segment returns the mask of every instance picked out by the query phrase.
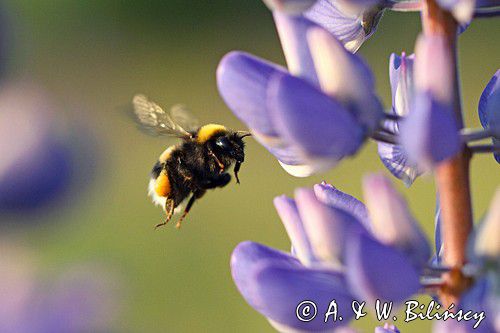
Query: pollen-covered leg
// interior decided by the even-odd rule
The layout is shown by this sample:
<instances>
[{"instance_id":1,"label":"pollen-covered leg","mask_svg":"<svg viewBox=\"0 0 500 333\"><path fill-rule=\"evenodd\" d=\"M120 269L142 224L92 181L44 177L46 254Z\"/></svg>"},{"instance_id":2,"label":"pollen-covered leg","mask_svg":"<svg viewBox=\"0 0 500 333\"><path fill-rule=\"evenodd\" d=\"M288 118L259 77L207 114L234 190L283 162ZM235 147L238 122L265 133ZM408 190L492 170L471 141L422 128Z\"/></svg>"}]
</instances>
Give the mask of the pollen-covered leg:
<instances>
[{"instance_id":1,"label":"pollen-covered leg","mask_svg":"<svg viewBox=\"0 0 500 333\"><path fill-rule=\"evenodd\" d=\"M162 226L166 225L169 222L173 215L175 207L173 199L167 199L165 203L165 207L166 215L167 215L165 221L155 226L155 229Z\"/></svg>"}]
</instances>

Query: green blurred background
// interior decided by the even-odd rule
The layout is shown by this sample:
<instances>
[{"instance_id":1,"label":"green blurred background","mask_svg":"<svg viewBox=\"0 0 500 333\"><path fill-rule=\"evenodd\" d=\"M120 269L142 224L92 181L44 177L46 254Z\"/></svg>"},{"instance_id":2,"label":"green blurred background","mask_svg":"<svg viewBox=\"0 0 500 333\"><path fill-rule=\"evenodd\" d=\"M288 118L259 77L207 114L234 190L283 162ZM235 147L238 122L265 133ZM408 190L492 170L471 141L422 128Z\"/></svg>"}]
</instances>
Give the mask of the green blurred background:
<instances>
[{"instance_id":1,"label":"green blurred background","mask_svg":"<svg viewBox=\"0 0 500 333\"><path fill-rule=\"evenodd\" d=\"M152 205L146 194L148 174L157 157L170 142L148 137L137 130L122 111L135 93L142 92L166 106L181 102L187 104L203 122L220 122L237 129L244 128L226 107L218 94L215 81L215 71L220 58L230 50L241 49L279 63L284 63L271 15L261 1L125 0L10 0L3 3L11 33L9 77L31 77L49 92L60 107L61 118L67 122L82 122L90 128L98 147L93 163L98 168L93 182L81 193L73 193L74 201L69 206L31 218L54 222L15 231L16 235L40 253L45 269L57 271L75 262L87 261L103 263L121 276L123 298L119 329L124 332L273 332L266 320L246 304L232 282L229 267L230 252L242 240L252 240L285 250L289 249L289 242L272 204L272 198L283 193L291 195L296 187L309 186L324 179L346 192L361 198L361 179L364 174L384 169L376 154L376 146L371 142L353 159L344 161L340 166L326 174L305 179L296 179L286 174L266 150L253 141L248 144L247 159L241 171L241 185L213 191L195 205L181 231L170 227L155 231L153 227L163 216L162 211ZM475 22L460 38L460 57L464 104L467 125L478 127L477 104L481 91L499 66L499 22L484 20ZM378 31L359 51L371 66L377 79L377 88L385 104L389 105L388 59L391 52L411 51L420 28L418 14L387 13L381 21ZM500 179L498 167L491 156L477 156L472 163L472 185L475 218L481 218ZM412 210L430 236L432 232L435 200L432 177L420 177L409 190L398 184L408 199ZM403 332L421 332L430 330L430 322L396 323ZM371 318L354 324L363 331L372 332L376 322Z\"/></svg>"}]
</instances>

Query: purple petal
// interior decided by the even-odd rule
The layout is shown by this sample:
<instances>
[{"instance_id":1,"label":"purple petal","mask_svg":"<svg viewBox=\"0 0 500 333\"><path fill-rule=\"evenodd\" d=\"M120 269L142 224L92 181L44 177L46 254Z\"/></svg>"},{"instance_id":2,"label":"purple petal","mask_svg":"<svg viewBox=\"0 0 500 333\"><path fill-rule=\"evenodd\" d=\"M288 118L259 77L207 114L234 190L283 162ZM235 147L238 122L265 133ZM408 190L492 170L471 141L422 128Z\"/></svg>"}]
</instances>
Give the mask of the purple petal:
<instances>
[{"instance_id":1,"label":"purple petal","mask_svg":"<svg viewBox=\"0 0 500 333\"><path fill-rule=\"evenodd\" d=\"M401 125L401 142L410 159L424 169L430 168L434 165L452 157L459 152L461 144L458 132L458 127L453 114L452 104L444 104L440 102L430 93L423 93L416 96L411 112Z\"/></svg>"},{"instance_id":2,"label":"purple petal","mask_svg":"<svg viewBox=\"0 0 500 333\"><path fill-rule=\"evenodd\" d=\"M378 142L378 153L381 160L385 167L397 178L403 181L404 184L408 187L412 185L415 180L421 173L418 168L416 164L411 161L408 157L406 152L402 146L398 144L391 144L380 142Z\"/></svg>"},{"instance_id":3,"label":"purple petal","mask_svg":"<svg viewBox=\"0 0 500 333\"><path fill-rule=\"evenodd\" d=\"M426 237L412 216L405 200L396 190L390 181L383 174L374 174L366 177L363 182L364 196L371 218L373 234L383 243L397 248L408 256L408 260L418 269L424 266L430 258L430 249Z\"/></svg>"},{"instance_id":4,"label":"purple petal","mask_svg":"<svg viewBox=\"0 0 500 333\"><path fill-rule=\"evenodd\" d=\"M354 154L359 148L364 139L362 130L358 125L355 120L341 105L302 80L288 75L278 75L273 78L268 91L268 106L271 113L273 122L281 136L292 145L300 148L305 156L311 158L319 158L330 160L335 163L345 156Z\"/></svg>"},{"instance_id":5,"label":"purple petal","mask_svg":"<svg viewBox=\"0 0 500 333\"><path fill-rule=\"evenodd\" d=\"M226 55L221 61L217 70L217 82L220 94L228 106L238 118L246 124L250 129L255 130L264 135L273 137L278 136L276 132L266 107L266 98L269 81L273 74L287 72L284 68L243 52L233 51Z\"/></svg>"},{"instance_id":6,"label":"purple petal","mask_svg":"<svg viewBox=\"0 0 500 333\"><path fill-rule=\"evenodd\" d=\"M312 84L318 86L319 84L314 65L307 42L307 32L311 27L315 27L316 24L301 16L291 16L277 12L274 13L274 18L279 35L284 54L287 61L288 69L291 74L307 80Z\"/></svg>"},{"instance_id":7,"label":"purple petal","mask_svg":"<svg viewBox=\"0 0 500 333\"><path fill-rule=\"evenodd\" d=\"M413 69L414 55L406 56L404 52L401 57L393 53L390 58L390 62L389 71L392 95L392 113L402 116L406 116L409 112L414 95L414 88ZM380 142L378 144L378 153L381 160L384 165L394 176L403 181L408 188L421 173L416 164L411 161L403 147L399 144L391 144ZM394 121L386 121L385 127L396 135L399 134L399 124Z\"/></svg>"},{"instance_id":8,"label":"purple petal","mask_svg":"<svg viewBox=\"0 0 500 333\"><path fill-rule=\"evenodd\" d=\"M279 196L274 199L274 205L284 225L291 242L296 255L302 263L309 264L315 260L315 258L301 219L296 205L294 200L284 196Z\"/></svg>"},{"instance_id":9,"label":"purple petal","mask_svg":"<svg viewBox=\"0 0 500 333\"><path fill-rule=\"evenodd\" d=\"M283 164L296 166L305 164L305 160L300 155L300 151L295 147L291 145L285 141L280 137L276 137L268 136L262 134L255 130L252 130L253 137L261 144Z\"/></svg>"},{"instance_id":10,"label":"purple petal","mask_svg":"<svg viewBox=\"0 0 500 333\"><path fill-rule=\"evenodd\" d=\"M292 15L296 15L301 13L310 8L317 0L263 0L270 10L274 11L278 11L287 14Z\"/></svg>"},{"instance_id":11,"label":"purple petal","mask_svg":"<svg viewBox=\"0 0 500 333\"><path fill-rule=\"evenodd\" d=\"M318 160L317 159L313 160L306 157L300 148L287 141L280 137L272 137L263 135L254 130L252 132L254 139L260 143L276 157L284 170L293 176L298 177L308 177L318 172L322 172L336 164L337 161L328 160L324 161Z\"/></svg>"},{"instance_id":12,"label":"purple petal","mask_svg":"<svg viewBox=\"0 0 500 333\"><path fill-rule=\"evenodd\" d=\"M414 92L413 66L414 60L414 55L407 56L403 51L401 57L393 53L390 58L390 71L389 69L392 98L393 111L398 115L403 116L408 115Z\"/></svg>"},{"instance_id":13,"label":"purple petal","mask_svg":"<svg viewBox=\"0 0 500 333\"><path fill-rule=\"evenodd\" d=\"M441 232L441 211L439 197L437 193L436 196L436 206L434 219L435 231L435 240L436 262L439 263L441 262L442 247L443 248Z\"/></svg>"},{"instance_id":14,"label":"purple petal","mask_svg":"<svg viewBox=\"0 0 500 333\"><path fill-rule=\"evenodd\" d=\"M361 299L365 300L369 303L374 303L376 299L400 303L418 290L420 286L418 273L405 256L398 251L390 247L381 244L370 237L363 234L359 234L350 238L347 244L346 267L346 276L352 291L356 292L357 296Z\"/></svg>"},{"instance_id":15,"label":"purple petal","mask_svg":"<svg viewBox=\"0 0 500 333\"><path fill-rule=\"evenodd\" d=\"M254 134L254 138L272 153L290 174L300 177L306 177L317 171L314 165L309 164L304 157L300 155L300 150L284 140L279 136L271 119L266 103L267 93L269 81L272 75L278 73L286 73L286 69L243 52L231 52L224 57L220 63L217 72L217 79L220 94L236 116L246 124Z\"/></svg>"},{"instance_id":16,"label":"purple petal","mask_svg":"<svg viewBox=\"0 0 500 333\"><path fill-rule=\"evenodd\" d=\"M487 85L482 94L479 101L478 112L479 110L479 116L481 123L484 128L491 128L500 139L500 71L498 70Z\"/></svg>"},{"instance_id":17,"label":"purple petal","mask_svg":"<svg viewBox=\"0 0 500 333\"><path fill-rule=\"evenodd\" d=\"M327 265L334 268L339 268L343 263L346 250L348 235L354 233L367 233L360 223L351 214L347 213L343 209L339 209L328 206L318 200L313 190L304 188L295 190L295 196L298 209L303 223L304 229L307 235L313 251L316 257Z\"/></svg>"},{"instance_id":18,"label":"purple petal","mask_svg":"<svg viewBox=\"0 0 500 333\"><path fill-rule=\"evenodd\" d=\"M500 5L500 1L498 0L476 0L476 8L493 7L495 7Z\"/></svg>"},{"instance_id":19,"label":"purple petal","mask_svg":"<svg viewBox=\"0 0 500 333\"><path fill-rule=\"evenodd\" d=\"M479 226L477 232L475 243L475 255L486 258L494 262L500 262L500 186L496 192L492 201L486 216Z\"/></svg>"},{"instance_id":20,"label":"purple petal","mask_svg":"<svg viewBox=\"0 0 500 333\"><path fill-rule=\"evenodd\" d=\"M474 332L477 330L480 332L498 332L500 329L500 284L498 278L498 272L492 272L480 278L476 279L474 285L463 294L458 308L464 309L464 311L471 310L478 313L484 311L484 320L480 323L478 328ZM477 324L474 320L467 326L470 330L470 324Z\"/></svg>"},{"instance_id":21,"label":"purple petal","mask_svg":"<svg viewBox=\"0 0 500 333\"><path fill-rule=\"evenodd\" d=\"M255 271L255 267L261 262L268 261L272 261L284 266L299 267L301 266L300 262L289 254L268 247L254 242L247 241L239 244L234 250L231 257L231 271L233 279L239 291L250 305L254 307L258 302L256 292L253 288L254 286L252 279Z\"/></svg>"},{"instance_id":22,"label":"purple petal","mask_svg":"<svg viewBox=\"0 0 500 333\"><path fill-rule=\"evenodd\" d=\"M415 56L414 74L416 91L420 93L426 92L430 92L433 97L441 103L451 105L454 101L454 88L453 84L454 80L453 73L453 55L450 50L447 39L441 35L421 35L418 39L415 48L416 51Z\"/></svg>"},{"instance_id":23,"label":"purple petal","mask_svg":"<svg viewBox=\"0 0 500 333\"><path fill-rule=\"evenodd\" d=\"M438 4L444 9L451 12L456 20L460 23L465 24L469 23L473 17L475 5L475 0L437 0Z\"/></svg>"},{"instance_id":24,"label":"purple petal","mask_svg":"<svg viewBox=\"0 0 500 333\"><path fill-rule=\"evenodd\" d=\"M366 30L363 26L362 14L357 15L349 13L341 8L338 2L327 0L318 0L314 6L303 15L323 27L336 37L349 51L356 52L365 40L369 38L375 31L380 17L380 12L369 13L365 16L367 21L365 22Z\"/></svg>"},{"instance_id":25,"label":"purple petal","mask_svg":"<svg viewBox=\"0 0 500 333\"><path fill-rule=\"evenodd\" d=\"M494 136L493 143L496 145L500 144L500 79L499 81L500 74L500 70L497 71L484 90L479 101L479 116L483 127L491 130ZM500 163L500 153L495 153L494 156L497 162Z\"/></svg>"},{"instance_id":26,"label":"purple petal","mask_svg":"<svg viewBox=\"0 0 500 333\"><path fill-rule=\"evenodd\" d=\"M319 27L310 29L308 36L309 45L316 69L322 90L328 95L334 98L345 106L365 128L369 132L376 129L383 116L383 112L381 104L374 92L374 82L372 73L368 67L361 58L349 52L328 32L322 28Z\"/></svg>"},{"instance_id":27,"label":"purple petal","mask_svg":"<svg viewBox=\"0 0 500 333\"><path fill-rule=\"evenodd\" d=\"M351 308L352 296L346 286L345 280L341 274L324 270L286 267L269 261L260 264L255 270L253 277L249 282L256 295L257 304L253 307L269 319L282 325L300 330L313 331L325 330L347 324L353 314ZM317 316L309 322L300 321L296 315L297 307L305 300L314 302L317 310ZM332 300L335 300L338 306L338 313L342 315L343 321L334 322L330 316L325 324L325 315ZM299 310L300 314L306 305L307 304L303 304Z\"/></svg>"},{"instance_id":28,"label":"purple petal","mask_svg":"<svg viewBox=\"0 0 500 333\"><path fill-rule=\"evenodd\" d=\"M376 327L375 329L375 333L400 333L399 329L395 326L394 325L390 325L387 323L385 323L383 327Z\"/></svg>"},{"instance_id":29,"label":"purple petal","mask_svg":"<svg viewBox=\"0 0 500 333\"><path fill-rule=\"evenodd\" d=\"M438 321L433 331L435 333L481 333L498 332L500 327L500 315L499 311L500 307L498 290L494 290L497 277L493 276L490 278L484 278L476 279L473 286L462 295L460 303L456 308L457 310L462 309L465 314L468 311L479 313L483 312L484 317L480 321L479 318L468 321L463 320L459 322L456 320L450 319L446 321Z\"/></svg>"},{"instance_id":30,"label":"purple petal","mask_svg":"<svg viewBox=\"0 0 500 333\"><path fill-rule=\"evenodd\" d=\"M436 321L433 329L433 333L490 333L495 332L494 328L492 327L490 323L483 321L479 327L475 329L473 328L474 324L474 321L467 322L463 321L458 322L457 320L450 319L446 321Z\"/></svg>"},{"instance_id":31,"label":"purple petal","mask_svg":"<svg viewBox=\"0 0 500 333\"><path fill-rule=\"evenodd\" d=\"M364 204L360 201L354 197L348 194L343 192L336 188L332 185L325 182L321 182L323 183L314 185L314 191L317 198L323 203L331 207L341 209L350 214L363 224L364 228L371 229L367 210Z\"/></svg>"}]
</instances>

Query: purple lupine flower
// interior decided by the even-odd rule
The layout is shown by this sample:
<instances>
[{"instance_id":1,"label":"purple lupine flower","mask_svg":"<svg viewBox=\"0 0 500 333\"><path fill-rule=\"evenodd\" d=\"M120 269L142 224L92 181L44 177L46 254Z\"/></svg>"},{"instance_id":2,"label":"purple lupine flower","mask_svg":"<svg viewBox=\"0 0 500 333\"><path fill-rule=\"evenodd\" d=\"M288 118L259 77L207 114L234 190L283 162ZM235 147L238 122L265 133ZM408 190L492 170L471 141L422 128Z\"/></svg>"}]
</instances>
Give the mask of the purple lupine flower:
<instances>
[{"instance_id":1,"label":"purple lupine flower","mask_svg":"<svg viewBox=\"0 0 500 333\"><path fill-rule=\"evenodd\" d=\"M401 57L393 53L390 58L389 72L392 95L392 114L402 117L407 116L413 101L414 95L414 84L413 71L414 55L407 56L403 51ZM382 142L378 142L378 152L381 160L388 170L396 177L402 180L406 186L410 186L413 182L421 173L416 164L410 161L402 145ZM397 121L387 119L384 124L384 129L394 135L399 135L399 125Z\"/></svg>"},{"instance_id":2,"label":"purple lupine flower","mask_svg":"<svg viewBox=\"0 0 500 333\"><path fill-rule=\"evenodd\" d=\"M363 141L362 130L350 113L338 103L305 81L290 75L282 68L242 52L232 52L222 60L218 70L218 82L221 95L232 110L250 128L256 139L275 155L285 169L296 176L306 176L334 165L339 159L356 151ZM310 153L307 149L322 140L320 136L311 136L310 133L323 133L341 141L327 147L324 143ZM292 132L285 126L292 126L298 131ZM338 135L337 131L346 134L346 138ZM325 122L325 115L330 122ZM336 123L336 116L340 117ZM311 111L307 114L304 110Z\"/></svg>"},{"instance_id":3,"label":"purple lupine flower","mask_svg":"<svg viewBox=\"0 0 500 333\"><path fill-rule=\"evenodd\" d=\"M408 257L405 251L412 248L419 254L418 248L428 247L425 240L423 244L414 241L421 238L421 232L408 216L401 198L379 175L366 183L367 196L372 206L378 202L373 196L386 197L381 199L382 207L385 203L399 206L392 222L402 221L400 233L394 232L390 238L380 239L378 230L373 233L362 225L367 222L366 209L360 201L324 183L316 185L314 189L298 189L295 193L295 200L282 196L275 199L274 203L292 243L292 254L286 253L252 242L243 242L234 249L231 261L232 275L238 289L248 303L267 318L279 331L298 330L312 331L329 329L347 324L352 315L350 307L352 300L361 300L373 303L378 299L401 302L420 288L419 275L422 268L420 259L414 260L419 256ZM319 315L307 323L296 318L297 306L304 300L314 302ZM324 321L324 316L332 299L337 301L339 313L345 318L343 322ZM379 229L376 222L371 228ZM374 208L375 220L378 212Z\"/></svg>"},{"instance_id":4,"label":"purple lupine flower","mask_svg":"<svg viewBox=\"0 0 500 333\"><path fill-rule=\"evenodd\" d=\"M292 33L291 39L281 36L282 43L299 49L304 46L310 51L288 50L285 54L301 60L288 61L297 65L294 71L302 77L294 76L282 67L242 52L231 52L222 59L217 72L217 80L220 93L226 103L239 119L247 124L257 140L276 156L282 166L291 174L297 176L308 176L313 173L327 170L343 158L355 154L368 134L376 128L382 115L382 107L374 91L374 81L368 68L361 59L345 50L329 33L303 18L296 19L282 18L287 25L296 25L293 29L289 26L286 30ZM315 76L307 75L311 70L301 70L309 67L312 60L323 92L314 83ZM298 37L306 39L298 43ZM347 80L352 84L343 84ZM278 18L277 23L282 21Z\"/></svg>"},{"instance_id":5,"label":"purple lupine flower","mask_svg":"<svg viewBox=\"0 0 500 333\"><path fill-rule=\"evenodd\" d=\"M325 28L331 33L351 52L356 52L361 46L376 30L379 21L383 13L383 8L378 6L379 1L367 0L369 1L355 1L362 6L348 6L340 1L334 0L318 0L314 6L304 13L304 16Z\"/></svg>"},{"instance_id":6,"label":"purple lupine flower","mask_svg":"<svg viewBox=\"0 0 500 333\"><path fill-rule=\"evenodd\" d=\"M500 147L500 70L498 70L489 82L481 95L478 108L480 121L483 127L490 132L492 139L494 145ZM495 152L494 156L497 162L500 163L500 152Z\"/></svg>"},{"instance_id":7,"label":"purple lupine flower","mask_svg":"<svg viewBox=\"0 0 500 333\"><path fill-rule=\"evenodd\" d=\"M401 142L410 159L422 169L430 169L434 165L452 157L460 150L461 144L457 122L453 115L454 101L453 96L451 59L452 55L446 46L446 42L442 36L421 36L416 45L415 80L415 93L409 114L401 125Z\"/></svg>"},{"instance_id":8,"label":"purple lupine flower","mask_svg":"<svg viewBox=\"0 0 500 333\"><path fill-rule=\"evenodd\" d=\"M52 108L46 97L39 89L27 84L4 84L0 89L0 150L2 157L0 161L0 213L12 213L21 212L42 207L52 202L66 192L71 178L72 164L72 157L67 145L54 133Z\"/></svg>"}]
</instances>

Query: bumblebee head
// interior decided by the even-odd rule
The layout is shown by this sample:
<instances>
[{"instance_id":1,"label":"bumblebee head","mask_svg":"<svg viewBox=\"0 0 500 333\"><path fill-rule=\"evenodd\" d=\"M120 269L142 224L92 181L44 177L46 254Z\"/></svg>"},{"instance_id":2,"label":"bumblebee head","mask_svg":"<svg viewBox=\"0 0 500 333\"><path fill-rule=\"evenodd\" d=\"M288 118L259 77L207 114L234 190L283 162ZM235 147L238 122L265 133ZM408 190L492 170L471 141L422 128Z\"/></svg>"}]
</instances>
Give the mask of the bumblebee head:
<instances>
[{"instance_id":1,"label":"bumblebee head","mask_svg":"<svg viewBox=\"0 0 500 333\"><path fill-rule=\"evenodd\" d=\"M225 155L233 159L237 162L242 163L244 160L244 147L245 145L243 141L242 136L235 132L226 132L228 133L214 137L214 141L215 148L220 154Z\"/></svg>"},{"instance_id":2,"label":"bumblebee head","mask_svg":"<svg viewBox=\"0 0 500 333\"><path fill-rule=\"evenodd\" d=\"M198 143L207 144L211 150L219 156L227 157L241 163L244 161L244 145L243 138L252 134L248 132L238 131L236 132L229 130L222 125L210 124L200 128L197 134Z\"/></svg>"}]
</instances>

